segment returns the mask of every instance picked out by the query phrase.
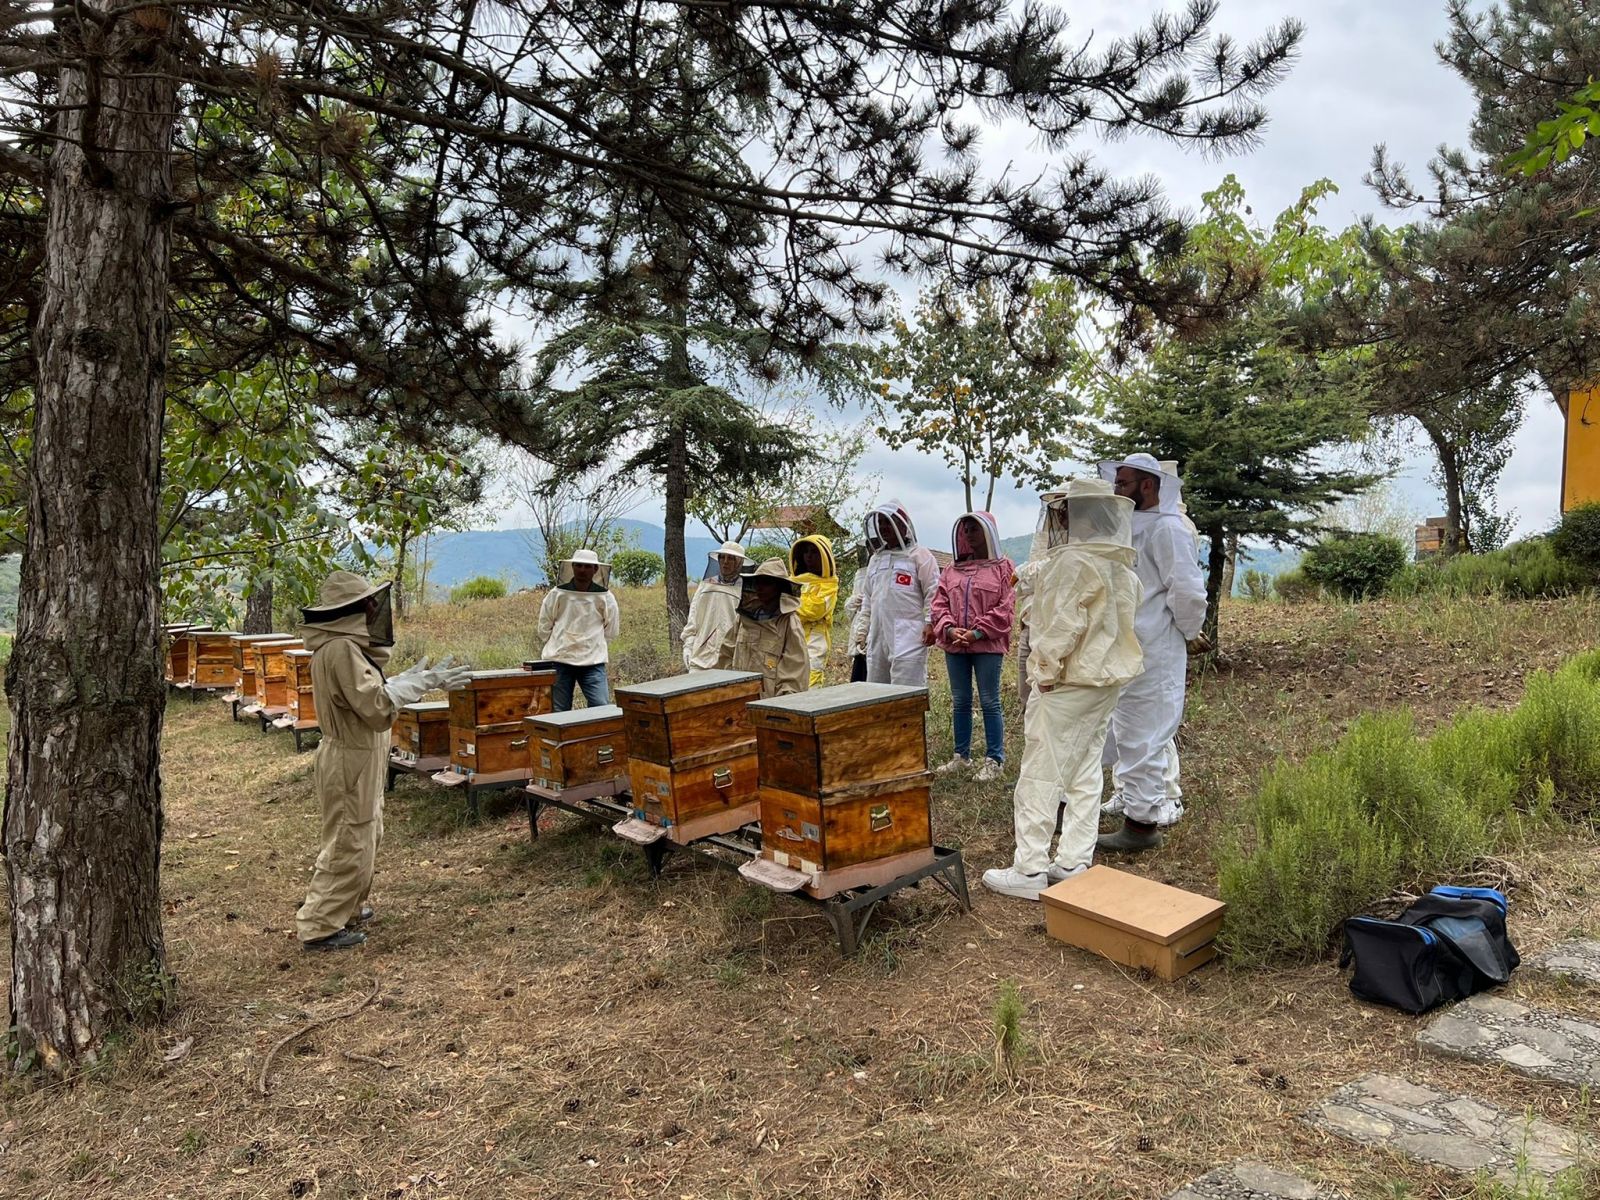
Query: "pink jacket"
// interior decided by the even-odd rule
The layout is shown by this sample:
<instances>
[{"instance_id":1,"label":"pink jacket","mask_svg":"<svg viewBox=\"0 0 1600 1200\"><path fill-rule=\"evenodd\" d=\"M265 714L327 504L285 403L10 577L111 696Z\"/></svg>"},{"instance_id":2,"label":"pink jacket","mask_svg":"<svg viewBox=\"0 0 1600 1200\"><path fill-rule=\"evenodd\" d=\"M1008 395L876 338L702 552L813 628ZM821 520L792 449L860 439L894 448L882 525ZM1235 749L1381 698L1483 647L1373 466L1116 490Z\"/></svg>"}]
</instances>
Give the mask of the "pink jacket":
<instances>
[{"instance_id":1,"label":"pink jacket","mask_svg":"<svg viewBox=\"0 0 1600 1200\"><path fill-rule=\"evenodd\" d=\"M935 588L929 616L938 645L948 653L1008 653L1015 607L1014 564L1000 553L997 523L989 513L964 514L976 518L982 527L984 544L977 555L960 560L959 519L951 539L959 560L944 569ZM949 635L955 629L978 629L981 635L969 645L955 645Z\"/></svg>"}]
</instances>

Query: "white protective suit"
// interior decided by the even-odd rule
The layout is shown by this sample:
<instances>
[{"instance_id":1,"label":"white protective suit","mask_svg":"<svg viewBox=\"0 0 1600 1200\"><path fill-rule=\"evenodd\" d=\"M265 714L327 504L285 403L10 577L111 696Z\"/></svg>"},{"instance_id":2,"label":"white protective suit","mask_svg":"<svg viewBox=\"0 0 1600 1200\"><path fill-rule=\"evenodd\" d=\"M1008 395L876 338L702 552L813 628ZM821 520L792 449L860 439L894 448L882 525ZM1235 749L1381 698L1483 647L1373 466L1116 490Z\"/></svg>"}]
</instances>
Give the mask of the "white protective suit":
<instances>
[{"instance_id":1,"label":"white protective suit","mask_svg":"<svg viewBox=\"0 0 1600 1200\"><path fill-rule=\"evenodd\" d=\"M864 571L865 581L858 585L862 601L857 619L865 618L868 682L926 687L929 647L922 641L940 571L932 552L918 545L910 517L899 503L890 501L867 515L866 540L872 555Z\"/></svg>"},{"instance_id":2,"label":"white protective suit","mask_svg":"<svg viewBox=\"0 0 1600 1200\"><path fill-rule=\"evenodd\" d=\"M738 622L737 610L742 594L742 573L751 565L740 544L726 541L718 550L709 553L707 569L692 598L687 621L681 635L684 667L688 671L714 669L723 645ZM737 556L743 565L730 582L723 579L719 559L720 555Z\"/></svg>"},{"instance_id":3,"label":"white protective suit","mask_svg":"<svg viewBox=\"0 0 1600 1200\"><path fill-rule=\"evenodd\" d=\"M1019 568L1019 591L1026 587L1030 640L1027 673L1033 689L1024 723L1025 745L1014 801L1016 846L1013 868L1022 875L1037 876L1051 867L1049 847L1061 805L1061 833L1053 864L1061 874L1073 874L1089 866L1095 846L1101 786L1100 757L1112 711L1125 684L1139 675L1143 663L1134 625L1142 594L1131 543L1132 502L1116 496L1099 480L1073 480L1062 492L1046 493L1042 524L1046 537L1042 552Z\"/></svg>"},{"instance_id":4,"label":"white protective suit","mask_svg":"<svg viewBox=\"0 0 1600 1200\"><path fill-rule=\"evenodd\" d=\"M1137 555L1136 568L1145 592L1136 624L1145 670L1125 687L1112 719L1110 737L1116 752L1115 778L1121 783L1123 811L1128 820L1142 824L1171 825L1181 816L1181 793L1176 789L1177 761L1175 739L1183 714L1189 641L1200 633L1207 611L1205 580L1199 568L1197 542L1181 510L1181 480L1148 454L1136 454L1122 461L1100 463L1101 478L1112 482L1119 467L1128 466L1156 476L1161 480L1157 508L1133 513L1133 544Z\"/></svg>"}]
</instances>

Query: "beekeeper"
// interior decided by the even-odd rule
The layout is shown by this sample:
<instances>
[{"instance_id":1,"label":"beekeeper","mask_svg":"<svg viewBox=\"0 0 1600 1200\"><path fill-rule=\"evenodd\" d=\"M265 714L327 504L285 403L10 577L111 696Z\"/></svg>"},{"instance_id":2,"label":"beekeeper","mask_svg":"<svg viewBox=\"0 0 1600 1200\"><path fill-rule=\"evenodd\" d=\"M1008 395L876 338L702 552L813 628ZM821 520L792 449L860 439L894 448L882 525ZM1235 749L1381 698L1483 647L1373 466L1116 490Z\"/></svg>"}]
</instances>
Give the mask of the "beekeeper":
<instances>
[{"instance_id":1,"label":"beekeeper","mask_svg":"<svg viewBox=\"0 0 1600 1200\"><path fill-rule=\"evenodd\" d=\"M1017 571L1029 622L1030 646L1026 667L1032 692L1024 723L1024 753L1014 797L1015 850L1012 866L985 871L983 885L1003 895L1035 900L1048 885L1086 870L1094 855L1101 791L1100 757L1111 715L1126 684L1141 673L1142 659L1135 627L1141 592L1131 540L1132 504L1100 479L1073 479L1060 490L1041 496L1042 556L1032 557ZM1055 853L1049 851L1059 812L1061 830Z\"/></svg>"},{"instance_id":2,"label":"beekeeper","mask_svg":"<svg viewBox=\"0 0 1600 1200\"><path fill-rule=\"evenodd\" d=\"M389 730L400 707L435 689L461 686L471 669L444 661L430 670L426 659L389 680L383 670L394 645L389 584L374 586L357 574L337 570L323 582L315 606L303 609L302 638L312 654L311 673L322 736L314 757L314 780L322 816L321 847L304 902L296 913L297 935L306 950L340 950L361 944L367 936L355 927L372 917L369 896L382 829L383 796L389 749Z\"/></svg>"},{"instance_id":3,"label":"beekeeper","mask_svg":"<svg viewBox=\"0 0 1600 1200\"><path fill-rule=\"evenodd\" d=\"M1205 582L1198 565L1198 548L1180 510L1182 483L1176 473L1165 471L1152 455L1141 453L1099 464L1101 477L1134 503L1133 538L1139 576L1144 588L1137 626L1145 670L1125 688L1112 719L1111 734L1117 750L1116 776L1122 780L1123 827L1099 838L1102 850L1132 852L1153 849L1163 843L1162 825L1177 819L1167 780L1169 766L1176 775L1175 738L1182 718L1188 654L1205 647L1200 639L1207 608Z\"/></svg>"},{"instance_id":4,"label":"beekeeper","mask_svg":"<svg viewBox=\"0 0 1600 1200\"><path fill-rule=\"evenodd\" d=\"M798 615L805 634L810 662L810 687L822 687L827 661L831 650L832 628L838 600L838 579L831 541L824 536L810 535L797 540L788 554L790 577L802 587Z\"/></svg>"},{"instance_id":5,"label":"beekeeper","mask_svg":"<svg viewBox=\"0 0 1600 1200\"><path fill-rule=\"evenodd\" d=\"M542 644L541 659L554 664L556 675L552 690L552 711L570 712L575 687L581 688L588 707L604 706L610 702L608 674L609 643L620 634L620 613L615 597L609 590L610 564L601 562L593 550L585 547L560 564L557 585L547 592L538 616L537 633Z\"/></svg>"},{"instance_id":6,"label":"beekeeper","mask_svg":"<svg viewBox=\"0 0 1600 1200\"><path fill-rule=\"evenodd\" d=\"M940 572L932 552L918 544L915 529L905 508L892 500L867 515L864 533L871 556L865 570L861 609L866 621L867 681L925 688L930 640L930 608Z\"/></svg>"},{"instance_id":7,"label":"beekeeper","mask_svg":"<svg viewBox=\"0 0 1600 1200\"><path fill-rule=\"evenodd\" d=\"M799 615L801 586L787 575L784 560L772 557L742 579L742 594L735 628L724 643L718 666L727 669L758 672L762 675L762 699L809 690L810 659Z\"/></svg>"},{"instance_id":8,"label":"beekeeper","mask_svg":"<svg viewBox=\"0 0 1600 1200\"><path fill-rule=\"evenodd\" d=\"M742 593L740 576L751 565L741 545L731 539L709 554L706 571L695 592L681 636L684 667L689 671L711 669L715 667L723 645L737 622L737 609Z\"/></svg>"}]
</instances>

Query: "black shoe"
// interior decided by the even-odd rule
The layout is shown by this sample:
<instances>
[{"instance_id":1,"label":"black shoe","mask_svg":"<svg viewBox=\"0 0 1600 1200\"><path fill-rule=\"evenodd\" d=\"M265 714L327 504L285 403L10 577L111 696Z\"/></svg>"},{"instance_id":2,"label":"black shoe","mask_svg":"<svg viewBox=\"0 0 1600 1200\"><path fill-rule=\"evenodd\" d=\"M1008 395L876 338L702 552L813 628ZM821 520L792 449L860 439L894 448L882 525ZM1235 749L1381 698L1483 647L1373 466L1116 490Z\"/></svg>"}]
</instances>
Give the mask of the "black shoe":
<instances>
[{"instance_id":1,"label":"black shoe","mask_svg":"<svg viewBox=\"0 0 1600 1200\"><path fill-rule=\"evenodd\" d=\"M1135 853L1162 847L1164 836L1160 828L1153 824L1146 825L1125 819L1122 828L1113 833L1099 835L1097 845L1101 851Z\"/></svg>"},{"instance_id":2,"label":"black shoe","mask_svg":"<svg viewBox=\"0 0 1600 1200\"><path fill-rule=\"evenodd\" d=\"M348 928L344 928L324 937L304 942L302 947L307 951L330 951L347 949L364 944L367 934Z\"/></svg>"},{"instance_id":3,"label":"black shoe","mask_svg":"<svg viewBox=\"0 0 1600 1200\"><path fill-rule=\"evenodd\" d=\"M346 927L352 929L367 923L375 916L375 910L370 904L362 904L356 914L351 918Z\"/></svg>"}]
</instances>

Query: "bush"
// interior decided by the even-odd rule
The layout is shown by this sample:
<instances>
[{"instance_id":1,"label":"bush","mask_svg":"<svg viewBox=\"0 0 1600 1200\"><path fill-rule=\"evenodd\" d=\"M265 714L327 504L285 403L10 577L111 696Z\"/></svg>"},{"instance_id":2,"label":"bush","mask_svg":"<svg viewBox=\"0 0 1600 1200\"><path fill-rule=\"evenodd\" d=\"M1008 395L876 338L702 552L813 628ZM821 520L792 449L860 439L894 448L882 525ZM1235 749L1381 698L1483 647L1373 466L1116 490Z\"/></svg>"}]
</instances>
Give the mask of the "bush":
<instances>
[{"instance_id":1,"label":"bush","mask_svg":"<svg viewBox=\"0 0 1600 1200\"><path fill-rule=\"evenodd\" d=\"M1230 843L1219 854L1221 893L1230 908L1222 939L1228 956L1241 963L1317 959L1333 944L1343 920L1402 890L1418 892L1521 840L1527 832L1564 814L1579 822L1590 822L1600 801L1600 651L1575 658L1556 673L1532 675L1522 704L1512 712L1469 711L1428 739L1417 738L1407 712L1359 719L1335 747L1298 765L1281 765L1269 774L1250 805L1251 838Z\"/></svg>"},{"instance_id":2,"label":"bush","mask_svg":"<svg viewBox=\"0 0 1600 1200\"><path fill-rule=\"evenodd\" d=\"M1534 538L1485 554L1459 554L1425 561L1403 572L1391 581L1389 592L1398 596L1437 593L1461 597L1498 596L1508 599L1558 598L1580 592L1593 583L1589 571L1558 554L1551 539Z\"/></svg>"},{"instance_id":3,"label":"bush","mask_svg":"<svg viewBox=\"0 0 1600 1200\"><path fill-rule=\"evenodd\" d=\"M1265 572L1257 569L1250 569L1244 572L1241 581L1241 592L1244 598L1253 602L1259 602L1271 600L1274 590L1272 577Z\"/></svg>"},{"instance_id":4,"label":"bush","mask_svg":"<svg viewBox=\"0 0 1600 1200\"><path fill-rule=\"evenodd\" d=\"M778 558L784 561L787 570L789 546L780 543L769 541L761 541L748 544L746 551L747 558L758 566L770 558Z\"/></svg>"},{"instance_id":5,"label":"bush","mask_svg":"<svg viewBox=\"0 0 1600 1200\"><path fill-rule=\"evenodd\" d=\"M1349 600L1363 600L1383 595L1389 584L1405 568L1407 561L1406 547L1399 539L1389 535L1370 533L1337 534L1309 548L1300 567L1308 579L1340 597Z\"/></svg>"},{"instance_id":6,"label":"bush","mask_svg":"<svg viewBox=\"0 0 1600 1200\"><path fill-rule=\"evenodd\" d=\"M1307 603L1321 599L1321 586L1310 579L1300 566L1289 571L1281 573L1272 579L1272 589L1281 601L1292 604Z\"/></svg>"},{"instance_id":7,"label":"bush","mask_svg":"<svg viewBox=\"0 0 1600 1200\"><path fill-rule=\"evenodd\" d=\"M503 598L507 593L507 586L503 580L485 576L479 576L465 581L450 590L450 602L459 604L471 601Z\"/></svg>"},{"instance_id":8,"label":"bush","mask_svg":"<svg viewBox=\"0 0 1600 1200\"><path fill-rule=\"evenodd\" d=\"M623 587L647 587L658 581L664 573L664 561L661 556L650 551L639 549L629 549L616 552L611 559L613 575Z\"/></svg>"},{"instance_id":9,"label":"bush","mask_svg":"<svg viewBox=\"0 0 1600 1200\"><path fill-rule=\"evenodd\" d=\"M1550 539L1554 550L1559 557L1589 572L1591 576L1600 576L1600 502L1591 502L1576 506L1566 512Z\"/></svg>"}]
</instances>

